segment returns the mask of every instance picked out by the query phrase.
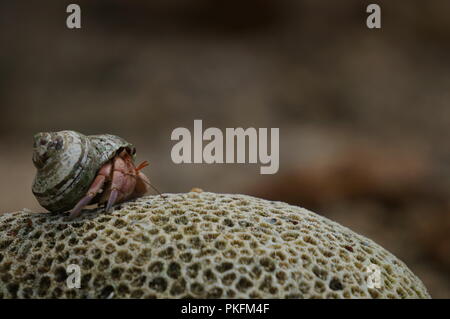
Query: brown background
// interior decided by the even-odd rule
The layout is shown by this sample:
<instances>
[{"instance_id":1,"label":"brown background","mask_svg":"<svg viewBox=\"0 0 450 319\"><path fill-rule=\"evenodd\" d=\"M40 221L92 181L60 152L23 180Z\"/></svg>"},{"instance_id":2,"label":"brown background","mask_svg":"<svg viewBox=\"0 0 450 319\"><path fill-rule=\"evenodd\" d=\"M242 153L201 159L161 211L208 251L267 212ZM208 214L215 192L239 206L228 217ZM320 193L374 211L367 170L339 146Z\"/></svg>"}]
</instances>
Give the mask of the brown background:
<instances>
[{"instance_id":1,"label":"brown background","mask_svg":"<svg viewBox=\"0 0 450 319\"><path fill-rule=\"evenodd\" d=\"M72 129L88 134L107 132L120 135L137 145L139 160L149 159L151 166L145 172L165 192L184 192L195 186L209 191L250 194L300 205L333 219L375 240L404 260L425 283L433 297L450 298L450 200L449 134L450 130L450 41L450 1L375 1L382 6L382 30L370 30L365 27L367 1L272 0L214 1L200 0L140 1L134 0L78 1L82 9L82 30L68 30L65 26L67 1L38 1L30 3L8 0L0 3L0 144L0 213L25 208L41 210L29 190L35 172L31 160L32 137L35 132ZM280 127L280 172L273 176L259 176L259 165L174 165L170 157L172 129L180 126L192 129L194 119L202 119L205 127Z\"/></svg>"}]
</instances>

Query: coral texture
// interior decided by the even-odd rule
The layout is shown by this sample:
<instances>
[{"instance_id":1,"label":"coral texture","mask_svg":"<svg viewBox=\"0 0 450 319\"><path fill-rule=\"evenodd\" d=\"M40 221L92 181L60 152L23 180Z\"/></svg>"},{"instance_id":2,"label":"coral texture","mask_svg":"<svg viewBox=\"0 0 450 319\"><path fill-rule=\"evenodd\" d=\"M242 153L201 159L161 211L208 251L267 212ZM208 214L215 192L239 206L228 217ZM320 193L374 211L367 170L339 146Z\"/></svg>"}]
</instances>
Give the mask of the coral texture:
<instances>
[{"instance_id":1,"label":"coral texture","mask_svg":"<svg viewBox=\"0 0 450 319\"><path fill-rule=\"evenodd\" d=\"M43 214L23 211L0 215L0 297L39 298L179 298L183 297L202 298L426 298L430 297L421 281L396 257L372 241L338 224L307 210L280 202L274 202L243 195L218 194L203 192L193 192L184 194L168 194L166 200L159 196L149 196L117 206L110 215L100 209L86 212L76 221L67 221L67 214ZM81 288L67 287L67 267L71 264L79 265L81 275ZM370 265L380 271L380 287L368 288L373 272L367 271Z\"/></svg>"}]
</instances>

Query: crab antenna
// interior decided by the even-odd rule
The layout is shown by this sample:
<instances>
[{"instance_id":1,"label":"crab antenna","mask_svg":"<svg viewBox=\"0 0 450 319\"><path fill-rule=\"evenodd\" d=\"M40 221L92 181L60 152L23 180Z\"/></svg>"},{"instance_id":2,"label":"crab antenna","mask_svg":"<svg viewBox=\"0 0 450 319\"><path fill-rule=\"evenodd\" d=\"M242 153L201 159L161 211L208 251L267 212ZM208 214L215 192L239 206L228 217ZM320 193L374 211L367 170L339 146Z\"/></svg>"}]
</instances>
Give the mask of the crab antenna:
<instances>
[{"instance_id":1,"label":"crab antenna","mask_svg":"<svg viewBox=\"0 0 450 319\"><path fill-rule=\"evenodd\" d=\"M156 186L152 185L149 181L142 179L142 181L143 181L147 184L155 191L166 201L166 196L161 193ZM149 166L149 162L148 161L144 161L136 167L136 171L139 171L148 166Z\"/></svg>"},{"instance_id":2,"label":"crab antenna","mask_svg":"<svg viewBox=\"0 0 450 319\"><path fill-rule=\"evenodd\" d=\"M159 195L164 197L162 193L153 185L149 182L147 182L149 186L159 194Z\"/></svg>"},{"instance_id":3,"label":"crab antenna","mask_svg":"<svg viewBox=\"0 0 450 319\"><path fill-rule=\"evenodd\" d=\"M144 180L145 184L146 183L154 190L165 200L166 200L166 195L162 194L156 187L149 182Z\"/></svg>"},{"instance_id":4,"label":"crab antenna","mask_svg":"<svg viewBox=\"0 0 450 319\"><path fill-rule=\"evenodd\" d=\"M145 161L141 163L136 167L137 172L138 171L139 171L148 166L149 166L149 162L147 161Z\"/></svg>"}]
</instances>

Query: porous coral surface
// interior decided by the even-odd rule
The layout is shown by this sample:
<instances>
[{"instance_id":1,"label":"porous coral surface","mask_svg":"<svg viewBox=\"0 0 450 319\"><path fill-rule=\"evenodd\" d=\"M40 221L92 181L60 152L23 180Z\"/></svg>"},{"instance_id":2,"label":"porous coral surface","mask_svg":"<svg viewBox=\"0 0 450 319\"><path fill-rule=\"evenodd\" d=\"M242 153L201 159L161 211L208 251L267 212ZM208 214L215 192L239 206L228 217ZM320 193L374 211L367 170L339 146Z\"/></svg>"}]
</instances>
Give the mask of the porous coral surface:
<instances>
[{"instance_id":1,"label":"porous coral surface","mask_svg":"<svg viewBox=\"0 0 450 319\"><path fill-rule=\"evenodd\" d=\"M372 241L336 223L307 210L280 202L274 202L243 195L190 192L185 194L168 194L166 199L159 196L149 196L117 206L109 215L101 209L86 211L78 220L68 221L66 214L34 213L27 210L0 215L0 298L272 298L430 298L421 281L396 257ZM81 277L81 288L70 288L67 284L69 274L67 267L72 264L78 265Z\"/></svg>"}]
</instances>

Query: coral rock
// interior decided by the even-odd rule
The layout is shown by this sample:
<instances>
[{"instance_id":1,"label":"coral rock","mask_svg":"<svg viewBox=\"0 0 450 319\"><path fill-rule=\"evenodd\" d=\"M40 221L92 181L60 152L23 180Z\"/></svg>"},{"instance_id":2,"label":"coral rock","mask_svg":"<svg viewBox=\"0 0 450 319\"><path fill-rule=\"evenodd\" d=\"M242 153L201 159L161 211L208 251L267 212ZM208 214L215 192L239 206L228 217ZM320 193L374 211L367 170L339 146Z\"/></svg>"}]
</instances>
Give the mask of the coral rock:
<instances>
[{"instance_id":1,"label":"coral rock","mask_svg":"<svg viewBox=\"0 0 450 319\"><path fill-rule=\"evenodd\" d=\"M426 298L430 297L421 281L396 257L372 241L338 224L307 210L280 202L273 202L248 196L193 192L185 194L169 194L165 200L159 196L149 196L117 206L110 215L100 209L85 212L78 220L68 221L67 214L36 213L24 211L0 215L0 297L5 298L206 298ZM70 288L67 283L74 273L67 271L70 264L79 266L81 288ZM372 281L378 272L380 281Z\"/></svg>"}]
</instances>

